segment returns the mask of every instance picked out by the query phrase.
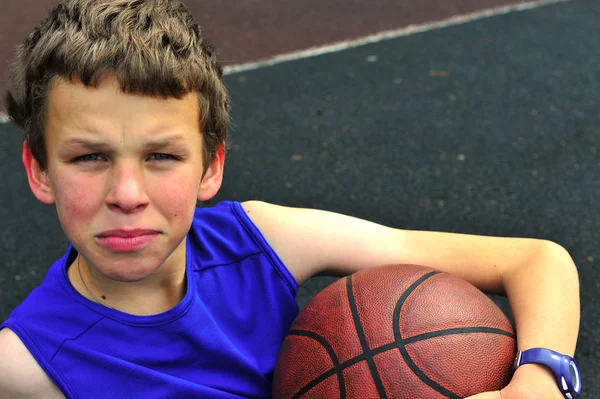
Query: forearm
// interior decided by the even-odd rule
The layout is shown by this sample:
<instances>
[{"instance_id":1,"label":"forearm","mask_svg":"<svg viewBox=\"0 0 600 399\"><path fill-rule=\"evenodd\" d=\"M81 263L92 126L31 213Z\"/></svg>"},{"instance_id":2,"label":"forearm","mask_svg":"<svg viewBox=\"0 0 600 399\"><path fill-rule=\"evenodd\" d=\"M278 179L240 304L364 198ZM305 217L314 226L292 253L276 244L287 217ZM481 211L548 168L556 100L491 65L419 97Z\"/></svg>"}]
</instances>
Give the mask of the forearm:
<instances>
[{"instance_id":1,"label":"forearm","mask_svg":"<svg viewBox=\"0 0 600 399\"><path fill-rule=\"evenodd\" d=\"M579 284L577 271L572 259L566 250L558 245L548 243L547 249L541 251L527 264L505 273L502 277L502 283L512 309L516 325L518 345L519 349L523 350L535 347L545 347L571 356L574 354L579 328L580 317Z\"/></svg>"}]
</instances>

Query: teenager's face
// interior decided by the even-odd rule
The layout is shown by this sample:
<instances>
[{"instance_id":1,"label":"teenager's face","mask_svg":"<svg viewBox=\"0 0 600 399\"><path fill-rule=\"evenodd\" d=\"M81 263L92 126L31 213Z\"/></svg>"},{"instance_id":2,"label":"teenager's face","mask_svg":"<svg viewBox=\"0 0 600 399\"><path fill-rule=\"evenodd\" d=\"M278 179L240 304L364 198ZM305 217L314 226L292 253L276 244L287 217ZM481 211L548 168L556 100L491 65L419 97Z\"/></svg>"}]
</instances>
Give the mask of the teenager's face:
<instances>
[{"instance_id":1,"label":"teenager's face","mask_svg":"<svg viewBox=\"0 0 600 399\"><path fill-rule=\"evenodd\" d=\"M108 278L119 281L138 281L150 275L163 263L171 268L185 265L185 237L191 225L196 202L202 192L202 137L198 125L198 101L195 94L190 94L182 99L159 99L121 93L116 79L107 78L96 88L87 88L81 84L59 80L50 92L46 130L46 139L48 158L47 180L52 201L56 204L59 219L67 237L89 262Z\"/></svg>"}]
</instances>

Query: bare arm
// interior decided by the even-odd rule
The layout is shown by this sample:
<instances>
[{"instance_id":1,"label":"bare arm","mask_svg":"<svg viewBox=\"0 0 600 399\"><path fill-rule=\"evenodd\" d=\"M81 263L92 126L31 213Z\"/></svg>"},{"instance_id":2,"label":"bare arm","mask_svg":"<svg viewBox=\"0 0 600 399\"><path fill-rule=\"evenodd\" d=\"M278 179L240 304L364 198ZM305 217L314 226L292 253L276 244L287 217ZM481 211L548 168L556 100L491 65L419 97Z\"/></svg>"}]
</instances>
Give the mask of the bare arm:
<instances>
[{"instance_id":1,"label":"bare arm","mask_svg":"<svg viewBox=\"0 0 600 399\"><path fill-rule=\"evenodd\" d=\"M0 331L0 398L23 399L65 399L62 394L38 364L22 342L14 332L6 328Z\"/></svg>"},{"instance_id":2,"label":"bare arm","mask_svg":"<svg viewBox=\"0 0 600 399\"><path fill-rule=\"evenodd\" d=\"M251 201L244 203L244 208L300 284L317 274L346 275L362 269L385 264L416 264L431 267L462 277L486 293L507 295L515 318L519 350L535 347L545 347L565 354L574 355L580 322L579 283L576 266L567 251L556 243L538 239L493 237L437 232L401 230L330 212L286 207ZM542 366L532 364L519 367L514 378L524 378L528 381L546 380L546 391L536 397L561 397L552 374Z\"/></svg>"}]
</instances>

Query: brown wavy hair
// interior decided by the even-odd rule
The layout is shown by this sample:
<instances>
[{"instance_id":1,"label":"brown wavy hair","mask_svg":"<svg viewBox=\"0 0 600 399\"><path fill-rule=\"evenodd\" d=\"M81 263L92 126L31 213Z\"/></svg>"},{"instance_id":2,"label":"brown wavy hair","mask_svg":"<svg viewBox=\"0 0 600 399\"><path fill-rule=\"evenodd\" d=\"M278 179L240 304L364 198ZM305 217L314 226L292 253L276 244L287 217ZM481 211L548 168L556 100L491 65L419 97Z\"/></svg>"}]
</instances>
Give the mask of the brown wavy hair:
<instances>
[{"instance_id":1,"label":"brown wavy hair","mask_svg":"<svg viewBox=\"0 0 600 399\"><path fill-rule=\"evenodd\" d=\"M16 57L11 66L11 78L13 90L7 93L7 110L10 118L21 128L34 156L43 170L47 170L47 154L44 134L49 92L54 81L59 77L72 82L77 79L88 87L97 87L104 76L115 76L123 92L165 98L180 98L191 92L198 92L200 108L199 128L204 140L204 166L205 170L221 145L225 146L229 122L229 97L222 81L223 72L212 45L202 37L200 28L191 14L179 0L62 0L17 49Z\"/></svg>"}]
</instances>

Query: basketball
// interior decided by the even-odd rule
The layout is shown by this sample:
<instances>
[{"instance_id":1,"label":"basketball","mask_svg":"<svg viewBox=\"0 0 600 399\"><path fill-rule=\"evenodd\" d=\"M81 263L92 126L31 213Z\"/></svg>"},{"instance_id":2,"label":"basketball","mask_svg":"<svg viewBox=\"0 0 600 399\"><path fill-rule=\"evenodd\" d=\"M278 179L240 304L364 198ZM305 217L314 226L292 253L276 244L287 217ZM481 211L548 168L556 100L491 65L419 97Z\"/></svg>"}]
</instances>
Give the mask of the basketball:
<instances>
[{"instance_id":1,"label":"basketball","mask_svg":"<svg viewBox=\"0 0 600 399\"><path fill-rule=\"evenodd\" d=\"M516 339L514 329L510 321L498 306L480 290L460 278L425 267L414 265L390 265L361 271L336 281L317 294L302 310L293 323L281 347L273 376L273 399L302 398L364 398L458 399L483 392L502 389L510 382L511 366L516 353Z\"/></svg>"}]
</instances>

